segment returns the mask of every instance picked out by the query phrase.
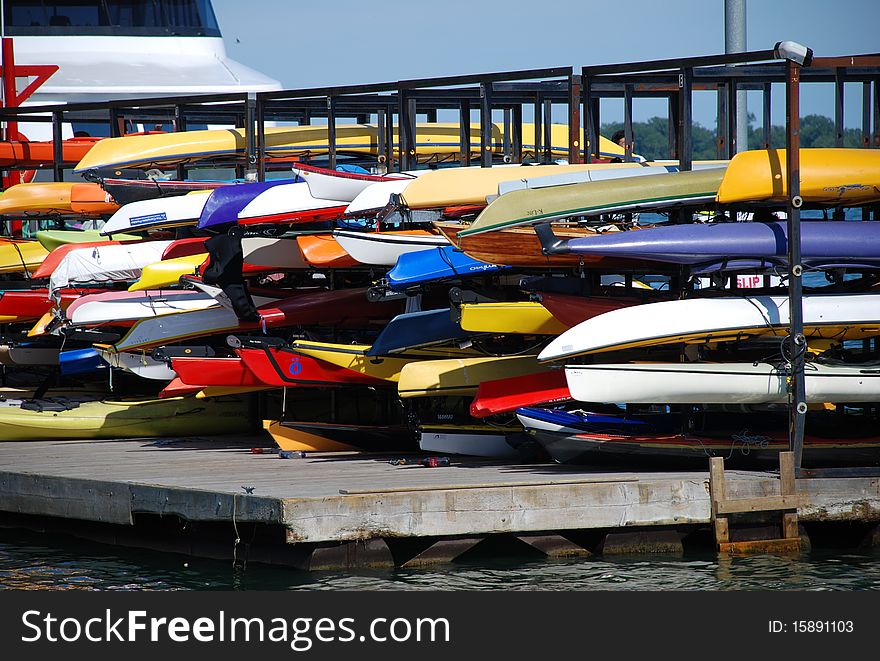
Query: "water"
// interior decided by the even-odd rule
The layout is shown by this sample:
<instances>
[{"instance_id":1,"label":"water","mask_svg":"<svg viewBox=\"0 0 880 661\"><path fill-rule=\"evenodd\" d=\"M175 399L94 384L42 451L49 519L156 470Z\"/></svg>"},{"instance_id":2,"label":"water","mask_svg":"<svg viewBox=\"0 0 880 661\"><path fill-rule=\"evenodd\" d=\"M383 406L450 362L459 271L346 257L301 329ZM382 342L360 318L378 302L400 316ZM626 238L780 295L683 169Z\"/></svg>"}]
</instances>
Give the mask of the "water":
<instances>
[{"instance_id":1,"label":"water","mask_svg":"<svg viewBox=\"0 0 880 661\"><path fill-rule=\"evenodd\" d=\"M250 564L241 571L228 562L196 559L170 554L130 550L79 541L66 537L0 529L0 589L131 590L547 590L880 590L880 549L859 551L822 549L792 557L766 555L746 557L720 557L710 553L683 556L637 556L556 561L519 561L512 559L485 559L428 569L343 572L306 572L293 569Z\"/></svg>"}]
</instances>

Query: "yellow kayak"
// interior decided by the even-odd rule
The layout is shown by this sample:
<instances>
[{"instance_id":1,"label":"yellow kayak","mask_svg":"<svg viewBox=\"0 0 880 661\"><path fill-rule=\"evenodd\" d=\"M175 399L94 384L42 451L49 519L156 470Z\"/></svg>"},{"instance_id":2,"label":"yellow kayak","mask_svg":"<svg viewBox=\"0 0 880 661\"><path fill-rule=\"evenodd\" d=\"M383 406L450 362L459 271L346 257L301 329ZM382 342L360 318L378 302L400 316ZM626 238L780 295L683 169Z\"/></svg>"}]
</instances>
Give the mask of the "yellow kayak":
<instances>
[{"instance_id":1,"label":"yellow kayak","mask_svg":"<svg viewBox=\"0 0 880 661\"><path fill-rule=\"evenodd\" d=\"M570 328L559 321L541 303L524 301L522 302L461 304L460 309L460 325L463 330L476 333L486 333L558 335Z\"/></svg>"},{"instance_id":2,"label":"yellow kayak","mask_svg":"<svg viewBox=\"0 0 880 661\"><path fill-rule=\"evenodd\" d=\"M197 268L203 264L208 257L208 252L191 255L155 262L144 267L140 278L129 287L127 291L138 291L159 289L178 284L181 276L186 275L194 275Z\"/></svg>"},{"instance_id":3,"label":"yellow kayak","mask_svg":"<svg viewBox=\"0 0 880 661\"><path fill-rule=\"evenodd\" d=\"M246 432L248 425L248 402L239 398L228 398L197 400L192 397L174 397L165 399L129 400L83 400L78 407L61 411L41 411L21 409L14 400L0 405L0 441L55 440L73 440L111 438L151 437L171 435L199 435Z\"/></svg>"},{"instance_id":4,"label":"yellow kayak","mask_svg":"<svg viewBox=\"0 0 880 661\"><path fill-rule=\"evenodd\" d=\"M475 395L480 382L545 372L548 368L538 363L536 354L523 356L457 358L412 362L402 369L398 383L398 393L402 398L434 396L464 396Z\"/></svg>"},{"instance_id":5,"label":"yellow kayak","mask_svg":"<svg viewBox=\"0 0 880 661\"><path fill-rule=\"evenodd\" d=\"M24 273L36 270L49 253L38 241L4 238L0 238L0 274Z\"/></svg>"},{"instance_id":6,"label":"yellow kayak","mask_svg":"<svg viewBox=\"0 0 880 661\"><path fill-rule=\"evenodd\" d=\"M859 205L877 202L880 198L880 151L870 149L818 148L800 149L800 195L806 203L837 205ZM739 153L732 159L718 190L717 199L718 203L753 202L785 202L788 196L786 149L770 150L752 150Z\"/></svg>"},{"instance_id":7,"label":"yellow kayak","mask_svg":"<svg viewBox=\"0 0 880 661\"><path fill-rule=\"evenodd\" d=\"M111 212L119 206L107 200L107 195L98 184L70 182L32 182L13 185L0 195L0 214L44 215L49 214L84 214L91 215Z\"/></svg>"},{"instance_id":8,"label":"yellow kayak","mask_svg":"<svg viewBox=\"0 0 880 661\"><path fill-rule=\"evenodd\" d=\"M408 363L447 357L462 353L456 350L427 348L410 350L390 357L379 357L367 356L366 352L370 349L370 345L349 345L304 341L295 341L290 345L293 351L375 378L391 382L398 382L402 370Z\"/></svg>"},{"instance_id":9,"label":"yellow kayak","mask_svg":"<svg viewBox=\"0 0 880 661\"><path fill-rule=\"evenodd\" d=\"M347 452L360 452L360 448L333 440L309 431L288 427L275 420L263 420L264 430L269 433L277 445L279 449L290 451Z\"/></svg>"},{"instance_id":10,"label":"yellow kayak","mask_svg":"<svg viewBox=\"0 0 880 661\"><path fill-rule=\"evenodd\" d=\"M123 167L164 166L208 159L242 158L246 151L246 130L236 129L190 131L110 138L99 141L76 166L74 173L99 168ZM265 153L268 158L297 158L326 154L329 150L326 125L265 128ZM459 125L455 123L419 123L416 127L416 154L422 161L445 155L457 155L460 151ZM336 125L336 144L339 153L378 155L378 127L370 124ZM568 127L554 123L551 127L551 151L555 157L568 154ZM523 152L534 153L534 124L522 124ZM503 151L503 126L495 124L492 131L492 152L498 155ZM623 153L620 147L602 137L599 147L603 156L618 156ZM470 126L471 152L477 155L481 152L479 123ZM395 134L395 154L398 142Z\"/></svg>"}]
</instances>

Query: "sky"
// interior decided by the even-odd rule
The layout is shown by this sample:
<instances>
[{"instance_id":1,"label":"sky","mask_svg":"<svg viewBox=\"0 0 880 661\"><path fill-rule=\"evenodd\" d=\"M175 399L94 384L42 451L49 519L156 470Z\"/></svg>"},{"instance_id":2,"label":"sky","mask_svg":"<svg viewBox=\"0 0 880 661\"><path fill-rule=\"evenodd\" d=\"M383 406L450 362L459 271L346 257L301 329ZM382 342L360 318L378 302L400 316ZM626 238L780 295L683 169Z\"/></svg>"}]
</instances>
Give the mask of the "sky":
<instances>
[{"instance_id":1,"label":"sky","mask_svg":"<svg viewBox=\"0 0 880 661\"><path fill-rule=\"evenodd\" d=\"M229 56L279 80L284 88L373 83L417 78L562 66L582 66L724 53L724 0L422 0L332 0L304 2L293 0L212 0ZM817 56L880 53L880 0L746 0L746 37L748 50L771 49L777 41L793 40L812 48ZM814 113L833 116L834 101L832 85L816 84L802 87L801 115ZM708 127L715 125L715 94L694 93L694 121ZM861 86L847 85L845 97L845 125L861 126ZM633 117L638 122L653 116L665 116L665 101L635 100ZM622 101L606 101L601 108L602 121L623 121ZM773 124L784 124L784 93L780 86L773 93ZM761 116L760 96L749 94L750 110Z\"/></svg>"}]
</instances>

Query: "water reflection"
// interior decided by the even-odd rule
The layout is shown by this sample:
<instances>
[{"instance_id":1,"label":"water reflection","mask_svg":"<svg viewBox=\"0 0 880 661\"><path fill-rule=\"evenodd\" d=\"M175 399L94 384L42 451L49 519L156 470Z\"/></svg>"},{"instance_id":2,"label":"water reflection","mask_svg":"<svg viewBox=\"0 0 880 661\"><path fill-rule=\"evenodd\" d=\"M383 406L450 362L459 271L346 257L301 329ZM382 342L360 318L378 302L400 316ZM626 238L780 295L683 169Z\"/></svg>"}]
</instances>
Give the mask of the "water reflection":
<instances>
[{"instance_id":1,"label":"water reflection","mask_svg":"<svg viewBox=\"0 0 880 661\"><path fill-rule=\"evenodd\" d=\"M8 530L0 531L0 589L132 590L520 590L880 590L880 549L865 552L818 550L798 556L662 556L594 557L573 560L517 562L509 559L483 560L428 569L402 569L390 571L308 572L252 564L241 570L226 562L195 559L169 554L125 550L53 536Z\"/></svg>"}]
</instances>

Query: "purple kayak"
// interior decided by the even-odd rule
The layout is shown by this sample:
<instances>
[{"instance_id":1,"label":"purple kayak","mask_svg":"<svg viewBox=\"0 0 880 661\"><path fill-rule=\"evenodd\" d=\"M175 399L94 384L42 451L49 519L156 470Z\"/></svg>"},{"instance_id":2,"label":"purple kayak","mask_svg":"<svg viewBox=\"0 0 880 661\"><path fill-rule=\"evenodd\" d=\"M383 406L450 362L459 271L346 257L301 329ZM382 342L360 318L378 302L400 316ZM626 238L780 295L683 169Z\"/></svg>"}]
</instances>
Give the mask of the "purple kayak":
<instances>
[{"instance_id":1,"label":"purple kayak","mask_svg":"<svg viewBox=\"0 0 880 661\"><path fill-rule=\"evenodd\" d=\"M786 261L788 250L787 226L785 222L738 222L732 223L674 225L590 236L570 240L558 248L570 253L606 256L689 265L723 262L729 260L769 260L777 263ZM880 223L857 221L810 221L801 223L801 248L803 262L809 264L864 265L880 265Z\"/></svg>"},{"instance_id":2,"label":"purple kayak","mask_svg":"<svg viewBox=\"0 0 880 661\"><path fill-rule=\"evenodd\" d=\"M293 183L299 179L281 179L264 182L247 183L221 187L214 190L205 205L198 222L197 227L201 229L216 227L221 225L237 223L238 213L259 194L277 185Z\"/></svg>"}]
</instances>

